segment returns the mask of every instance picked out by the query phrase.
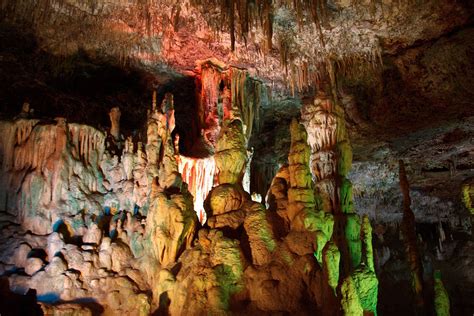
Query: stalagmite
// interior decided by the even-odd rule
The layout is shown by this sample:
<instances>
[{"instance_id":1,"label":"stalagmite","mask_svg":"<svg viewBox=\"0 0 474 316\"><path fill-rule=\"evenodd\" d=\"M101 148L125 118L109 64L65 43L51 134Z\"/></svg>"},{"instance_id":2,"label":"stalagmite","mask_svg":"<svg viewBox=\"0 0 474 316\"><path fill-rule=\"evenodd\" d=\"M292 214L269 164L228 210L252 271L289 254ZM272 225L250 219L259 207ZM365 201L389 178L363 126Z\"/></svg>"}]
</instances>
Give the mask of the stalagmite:
<instances>
[{"instance_id":1,"label":"stalagmite","mask_svg":"<svg viewBox=\"0 0 474 316\"><path fill-rule=\"evenodd\" d=\"M474 214L474 184L472 183L464 183L462 187L462 200L465 206L473 216ZM472 179L471 182L473 182Z\"/></svg>"},{"instance_id":2,"label":"stalagmite","mask_svg":"<svg viewBox=\"0 0 474 316\"><path fill-rule=\"evenodd\" d=\"M403 196L403 217L400 229L402 234L407 260L410 268L412 283L412 289L415 295L415 301L418 312L422 313L425 308L424 298L423 294L424 290L423 279L423 269L417 243L415 222L415 218L410 206L411 204L408 179L406 174L404 162L400 159L399 164L399 174L400 186Z\"/></svg>"},{"instance_id":3,"label":"stalagmite","mask_svg":"<svg viewBox=\"0 0 474 316\"><path fill-rule=\"evenodd\" d=\"M155 257L162 266L165 267L175 262L178 256L183 249L190 247L197 225L197 218L193 209L192 196L188 193L174 194L170 196L160 192L153 199L146 222L147 235L147 239L151 245L151 248Z\"/></svg>"},{"instance_id":4,"label":"stalagmite","mask_svg":"<svg viewBox=\"0 0 474 316\"><path fill-rule=\"evenodd\" d=\"M314 195L312 185L311 174L309 168L309 160L310 150L306 142L306 133L303 126L302 127L294 118L290 125L291 139L291 145L288 159L289 163L288 169L289 173L288 204L287 210L290 223L296 229L303 229L305 217L305 213L310 212L310 210L314 209L315 203ZM298 217L297 221L293 222Z\"/></svg>"},{"instance_id":5,"label":"stalagmite","mask_svg":"<svg viewBox=\"0 0 474 316\"><path fill-rule=\"evenodd\" d=\"M286 227L289 230L290 223L290 219L286 211L288 204L288 198L287 194L289 182L288 166L284 164L279 170L275 176L272 181L266 198L269 210L276 211L279 216L285 221Z\"/></svg>"},{"instance_id":6,"label":"stalagmite","mask_svg":"<svg viewBox=\"0 0 474 316\"><path fill-rule=\"evenodd\" d=\"M135 168L134 153L134 145L131 137L129 137L125 140L125 144L124 149L122 155L122 159L125 178L126 180L130 180L133 179L133 169Z\"/></svg>"},{"instance_id":7,"label":"stalagmite","mask_svg":"<svg viewBox=\"0 0 474 316\"><path fill-rule=\"evenodd\" d=\"M471 223L474 222L474 181L472 178L462 185L462 194L461 198L463 202L463 203L469 212L471 217ZM471 228L471 232L474 237L474 225L472 225Z\"/></svg>"},{"instance_id":8,"label":"stalagmite","mask_svg":"<svg viewBox=\"0 0 474 316\"><path fill-rule=\"evenodd\" d=\"M356 214L348 214L346 217L345 234L347 241L351 263L351 268L354 269L360 265L362 257L362 252L361 229L360 217Z\"/></svg>"},{"instance_id":9,"label":"stalagmite","mask_svg":"<svg viewBox=\"0 0 474 316\"><path fill-rule=\"evenodd\" d=\"M240 183L243 178L247 161L247 151L245 145L245 139L243 133L241 120L234 120L232 121L225 121L218 138L216 145L216 152L215 156L218 184L230 183Z\"/></svg>"},{"instance_id":10,"label":"stalagmite","mask_svg":"<svg viewBox=\"0 0 474 316\"><path fill-rule=\"evenodd\" d=\"M374 257L372 241L372 228L370 224L370 221L367 215L364 215L362 220L361 235L363 250L363 261L368 268L372 271L375 272L374 263Z\"/></svg>"},{"instance_id":11,"label":"stalagmite","mask_svg":"<svg viewBox=\"0 0 474 316\"><path fill-rule=\"evenodd\" d=\"M205 314L209 313L219 315L228 313L233 301L233 296L241 291L244 287L243 272L244 274L244 260L238 241L224 236L223 232L215 229L200 229L196 247L183 254L181 262L184 273L180 273L177 277L177 282L175 288L171 291L169 311L171 315L196 314ZM200 257L199 261L195 260Z\"/></svg>"},{"instance_id":12,"label":"stalagmite","mask_svg":"<svg viewBox=\"0 0 474 316\"><path fill-rule=\"evenodd\" d=\"M147 172L149 180L148 184L150 185L153 178L158 175L159 164L162 158L162 154L163 138L167 139L166 138L167 124L166 116L161 108L157 108L155 98L152 109L148 114L147 129L146 158L147 156ZM154 96L156 98L155 93Z\"/></svg>"},{"instance_id":13,"label":"stalagmite","mask_svg":"<svg viewBox=\"0 0 474 316\"><path fill-rule=\"evenodd\" d=\"M266 219L266 211L262 205L258 203L251 203L252 205L251 210L247 214L245 218L244 226L249 238L249 241L252 254L253 263L258 266L270 263L271 253L275 251L276 247L276 243L273 234L272 229Z\"/></svg>"},{"instance_id":14,"label":"stalagmite","mask_svg":"<svg viewBox=\"0 0 474 316\"><path fill-rule=\"evenodd\" d=\"M348 276L343 282L341 288L341 296L342 294L341 302L342 308L344 312L344 315L351 316L363 316L363 309L360 303L359 297L353 280L351 276Z\"/></svg>"},{"instance_id":15,"label":"stalagmite","mask_svg":"<svg viewBox=\"0 0 474 316\"><path fill-rule=\"evenodd\" d=\"M327 245L323 253L324 263L323 267L327 275L329 285L333 290L335 294L339 283L339 279L340 275L339 276L340 253L338 247L331 241L327 243Z\"/></svg>"},{"instance_id":16,"label":"stalagmite","mask_svg":"<svg viewBox=\"0 0 474 316\"><path fill-rule=\"evenodd\" d=\"M308 219L309 227L316 232L316 258L327 272L332 290L340 286L342 294L341 305L346 315L360 315L364 312L376 313L378 283L374 270L374 262L372 246L372 232L368 218L361 219L355 212L352 197L352 183L346 178L352 166L352 151L345 127L344 111L337 103L321 89L312 104L305 104L301 111L302 122L308 132L308 143L311 149L310 158L312 176L315 183L316 205L320 210L312 220ZM337 271L332 260L340 261L342 265L337 264ZM337 252L338 256L332 255Z\"/></svg>"},{"instance_id":17,"label":"stalagmite","mask_svg":"<svg viewBox=\"0 0 474 316\"><path fill-rule=\"evenodd\" d=\"M450 302L448 294L443 284L441 277L441 272L438 270L436 270L434 276L434 306L435 312L437 316L450 316Z\"/></svg>"}]
</instances>

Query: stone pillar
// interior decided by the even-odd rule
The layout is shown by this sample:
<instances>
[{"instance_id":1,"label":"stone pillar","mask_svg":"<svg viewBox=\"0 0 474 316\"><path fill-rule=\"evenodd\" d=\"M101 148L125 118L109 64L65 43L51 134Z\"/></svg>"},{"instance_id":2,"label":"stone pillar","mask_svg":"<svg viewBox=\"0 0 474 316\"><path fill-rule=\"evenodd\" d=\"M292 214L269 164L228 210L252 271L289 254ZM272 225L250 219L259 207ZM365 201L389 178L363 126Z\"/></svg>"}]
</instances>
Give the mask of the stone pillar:
<instances>
[{"instance_id":1,"label":"stone pillar","mask_svg":"<svg viewBox=\"0 0 474 316\"><path fill-rule=\"evenodd\" d=\"M301 112L301 118L308 134L308 143L311 149L310 158L311 170L315 188L316 209L322 213L316 212L314 218L308 218L306 228L316 232L317 249L315 254L318 261L328 273L333 291L338 283L342 292L351 292L359 296L360 304L356 309L372 313L376 312L378 284L373 267L372 238L370 223L367 218L361 220L354 210L352 199L352 185L347 176L352 166L352 152L345 124L344 109L340 107L332 94L321 89L315 98L313 103L304 105ZM343 294L342 307L346 313L353 312L353 304L347 301ZM342 268L339 272L339 264L335 265L335 258L340 258ZM330 215L327 219L322 214Z\"/></svg>"}]
</instances>

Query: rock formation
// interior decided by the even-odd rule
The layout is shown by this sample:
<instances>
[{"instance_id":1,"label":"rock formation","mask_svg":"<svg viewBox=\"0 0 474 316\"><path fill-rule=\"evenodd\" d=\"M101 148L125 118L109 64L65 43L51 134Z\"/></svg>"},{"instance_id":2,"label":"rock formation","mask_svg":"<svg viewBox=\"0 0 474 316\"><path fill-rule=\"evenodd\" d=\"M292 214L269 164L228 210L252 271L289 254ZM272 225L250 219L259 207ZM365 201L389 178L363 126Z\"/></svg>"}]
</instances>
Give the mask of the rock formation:
<instances>
[{"instance_id":1,"label":"rock formation","mask_svg":"<svg viewBox=\"0 0 474 316\"><path fill-rule=\"evenodd\" d=\"M474 314L473 250L474 109L472 100L474 59L473 5L468 1L351 1L270 1L48 0L0 0L0 243L0 314L149 315L281 315L347 315Z\"/></svg>"},{"instance_id":2,"label":"rock formation","mask_svg":"<svg viewBox=\"0 0 474 316\"><path fill-rule=\"evenodd\" d=\"M378 283L374 268L374 260L372 248L372 229L367 218L362 219L355 212L352 202L352 184L346 177L351 168L352 162L352 152L346 130L344 112L335 99L326 94L323 87L312 104L305 104L302 110L302 117L303 123L308 133L308 156L314 181L314 204L319 213L315 215L314 219L308 220L316 230L317 250L314 254L327 273L330 286L335 292L339 287L342 294L341 305L345 314L360 314L362 310L366 312L376 314L377 302Z\"/></svg>"},{"instance_id":3,"label":"rock formation","mask_svg":"<svg viewBox=\"0 0 474 316\"><path fill-rule=\"evenodd\" d=\"M423 288L424 288L423 281L423 267L421 262L420 253L418 249L414 215L410 207L411 202L409 192L409 185L406 174L404 163L401 159L399 162L399 169L400 185L403 196L403 218L401 226L401 231L405 246L406 256L411 270L412 288L415 294L417 308L419 313L423 313L425 308Z\"/></svg>"}]
</instances>

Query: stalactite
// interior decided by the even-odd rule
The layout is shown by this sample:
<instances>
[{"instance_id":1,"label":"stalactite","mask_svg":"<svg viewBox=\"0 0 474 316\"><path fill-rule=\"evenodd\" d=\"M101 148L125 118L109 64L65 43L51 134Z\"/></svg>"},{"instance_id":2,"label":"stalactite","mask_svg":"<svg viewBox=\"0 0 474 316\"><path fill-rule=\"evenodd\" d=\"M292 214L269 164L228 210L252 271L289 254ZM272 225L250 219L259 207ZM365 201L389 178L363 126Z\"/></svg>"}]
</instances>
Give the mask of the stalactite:
<instances>
[{"instance_id":1,"label":"stalactite","mask_svg":"<svg viewBox=\"0 0 474 316\"><path fill-rule=\"evenodd\" d=\"M198 67L197 85L202 86L201 91L198 97L200 124L203 136L210 145L214 146L224 120L239 119L243 124L246 145L250 137L254 128L254 124L258 124L262 96L264 93L262 82L252 78L250 78L247 71L234 67L229 67L214 59L210 59L200 63Z\"/></svg>"},{"instance_id":2,"label":"stalactite","mask_svg":"<svg viewBox=\"0 0 474 316\"><path fill-rule=\"evenodd\" d=\"M2 156L2 166L4 171L8 171L15 167L15 147L23 146L26 141L30 138L30 135L34 127L38 122L38 120L31 120L21 119L11 123L2 124L2 134L3 136L0 140L0 145Z\"/></svg>"},{"instance_id":3,"label":"stalactite","mask_svg":"<svg viewBox=\"0 0 474 316\"><path fill-rule=\"evenodd\" d=\"M84 161L85 164L89 164L94 163L97 165L99 160L104 152L105 148L105 134L91 127L78 124L68 124L70 134L70 138L73 145L74 146L73 155L76 159Z\"/></svg>"},{"instance_id":4,"label":"stalactite","mask_svg":"<svg viewBox=\"0 0 474 316\"><path fill-rule=\"evenodd\" d=\"M415 222L415 218L410 206L411 202L409 190L409 186L404 163L401 159L399 162L399 176L400 186L403 197L403 217L400 229L402 234L408 263L410 267L412 283L412 287L415 297L416 306L419 313L423 313L425 307L423 291L424 291L423 278L423 269L417 243Z\"/></svg>"},{"instance_id":5,"label":"stalactite","mask_svg":"<svg viewBox=\"0 0 474 316\"><path fill-rule=\"evenodd\" d=\"M194 209L202 225L206 220L206 215L204 211L203 203L214 184L214 178L216 167L214 157L202 158L191 158L183 156L180 156L179 161L179 170L184 180L188 185L188 189L193 196L194 200Z\"/></svg>"},{"instance_id":6,"label":"stalactite","mask_svg":"<svg viewBox=\"0 0 474 316\"><path fill-rule=\"evenodd\" d=\"M200 65L200 73L198 85L201 86L199 97L199 106L198 113L200 120L200 126L204 139L212 146L214 146L220 130L219 106L219 87L222 79L220 66L215 65L211 62L205 62Z\"/></svg>"},{"instance_id":7,"label":"stalactite","mask_svg":"<svg viewBox=\"0 0 474 316\"><path fill-rule=\"evenodd\" d=\"M244 125L244 130L247 142L252 134L254 126L254 122L258 122L259 118L258 116L260 110L262 90L262 82L249 78L247 71L241 70L237 68L231 68L231 98L234 111L238 116L240 112L240 117Z\"/></svg>"},{"instance_id":8,"label":"stalactite","mask_svg":"<svg viewBox=\"0 0 474 316\"><path fill-rule=\"evenodd\" d=\"M226 0L229 2L228 7L229 25L231 41L231 50L234 51L235 49L235 5L234 0Z\"/></svg>"}]
</instances>

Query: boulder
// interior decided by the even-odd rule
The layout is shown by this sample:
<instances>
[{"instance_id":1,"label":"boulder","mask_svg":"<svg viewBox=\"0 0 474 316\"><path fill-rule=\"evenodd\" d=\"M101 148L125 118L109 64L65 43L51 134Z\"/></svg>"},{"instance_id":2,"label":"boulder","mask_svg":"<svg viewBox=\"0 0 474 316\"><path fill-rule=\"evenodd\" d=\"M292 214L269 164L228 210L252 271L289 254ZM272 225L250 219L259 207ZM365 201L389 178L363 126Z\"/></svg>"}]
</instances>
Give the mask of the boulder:
<instances>
[{"instance_id":1,"label":"boulder","mask_svg":"<svg viewBox=\"0 0 474 316\"><path fill-rule=\"evenodd\" d=\"M43 261L39 258L28 258L26 262L25 269L25 273L29 275L33 275L43 267Z\"/></svg>"}]
</instances>

